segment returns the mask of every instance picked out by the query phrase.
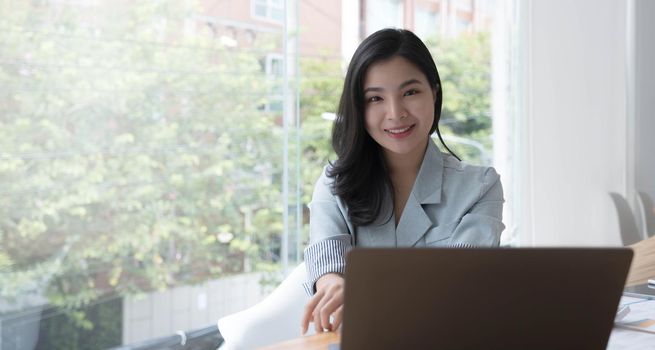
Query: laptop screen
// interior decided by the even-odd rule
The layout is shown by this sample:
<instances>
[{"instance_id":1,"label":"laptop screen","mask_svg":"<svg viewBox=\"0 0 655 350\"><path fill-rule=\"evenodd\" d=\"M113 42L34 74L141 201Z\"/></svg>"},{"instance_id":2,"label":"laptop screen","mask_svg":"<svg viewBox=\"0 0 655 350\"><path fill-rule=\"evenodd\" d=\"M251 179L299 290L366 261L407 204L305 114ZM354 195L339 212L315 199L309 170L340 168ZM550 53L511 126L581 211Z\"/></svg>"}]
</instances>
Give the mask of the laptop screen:
<instances>
[{"instance_id":1,"label":"laptop screen","mask_svg":"<svg viewBox=\"0 0 655 350\"><path fill-rule=\"evenodd\" d=\"M366 348L377 349L464 348L549 349L564 347L604 349L607 344L632 257L632 250L624 248L412 248L407 249L392 248L388 249L354 249L347 255L344 313L341 349L345 350Z\"/></svg>"}]
</instances>

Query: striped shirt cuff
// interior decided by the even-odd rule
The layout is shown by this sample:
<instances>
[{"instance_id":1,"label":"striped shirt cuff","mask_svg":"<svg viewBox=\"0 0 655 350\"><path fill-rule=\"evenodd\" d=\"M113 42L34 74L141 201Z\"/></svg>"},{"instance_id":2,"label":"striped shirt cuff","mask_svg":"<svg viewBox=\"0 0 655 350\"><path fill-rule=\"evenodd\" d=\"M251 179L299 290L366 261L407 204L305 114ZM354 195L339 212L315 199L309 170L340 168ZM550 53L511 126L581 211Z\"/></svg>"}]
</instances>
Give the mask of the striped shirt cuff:
<instances>
[{"instance_id":1,"label":"striped shirt cuff","mask_svg":"<svg viewBox=\"0 0 655 350\"><path fill-rule=\"evenodd\" d=\"M449 245L449 247L454 248L475 248L479 247L471 244L465 243L457 243Z\"/></svg>"},{"instance_id":2,"label":"striped shirt cuff","mask_svg":"<svg viewBox=\"0 0 655 350\"><path fill-rule=\"evenodd\" d=\"M311 296L315 293L315 283L320 277L328 273L337 273L343 275L345 274L345 256L347 251L351 249L351 245L340 240L328 239L329 240L320 241L313 244L306 248L304 252L308 281L302 285L308 295Z\"/></svg>"}]
</instances>

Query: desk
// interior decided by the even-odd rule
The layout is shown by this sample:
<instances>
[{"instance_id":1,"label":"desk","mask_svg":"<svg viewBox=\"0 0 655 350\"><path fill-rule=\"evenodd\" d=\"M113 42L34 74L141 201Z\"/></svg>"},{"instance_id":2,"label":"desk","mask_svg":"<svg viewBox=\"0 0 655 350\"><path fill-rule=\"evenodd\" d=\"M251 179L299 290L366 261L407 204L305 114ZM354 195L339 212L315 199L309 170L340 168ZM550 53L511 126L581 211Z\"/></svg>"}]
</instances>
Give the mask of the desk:
<instances>
[{"instance_id":1,"label":"desk","mask_svg":"<svg viewBox=\"0 0 655 350\"><path fill-rule=\"evenodd\" d=\"M262 348L262 350L327 350L329 345L329 344L338 343L340 342L340 333L327 332L318 334L301 337L278 343L268 347Z\"/></svg>"},{"instance_id":2,"label":"desk","mask_svg":"<svg viewBox=\"0 0 655 350\"><path fill-rule=\"evenodd\" d=\"M626 286L641 284L646 283L649 278L655 277L655 236L650 238L629 246L634 252L634 256L626 283ZM268 350L299 350L303 349L312 350L327 350L330 344L340 342L340 334L329 332L308 336L302 337L283 342L264 348ZM621 348L623 349L630 348L617 344L621 337L633 337L637 336L645 338L647 342L655 336L634 331L619 329L613 329L608 348L608 349Z\"/></svg>"},{"instance_id":3,"label":"desk","mask_svg":"<svg viewBox=\"0 0 655 350\"><path fill-rule=\"evenodd\" d=\"M263 348L263 350L327 350L330 344L337 343L340 341L340 334L329 332L325 333L301 337L283 342L278 343L268 347ZM655 335L646 333L618 328L612 330L607 349L610 350L617 350L644 349L655 343Z\"/></svg>"},{"instance_id":4,"label":"desk","mask_svg":"<svg viewBox=\"0 0 655 350\"><path fill-rule=\"evenodd\" d=\"M626 282L626 286L629 286L647 283L647 279L655 277L655 236L654 236L629 246L634 251L634 255L629 274Z\"/></svg>"}]
</instances>

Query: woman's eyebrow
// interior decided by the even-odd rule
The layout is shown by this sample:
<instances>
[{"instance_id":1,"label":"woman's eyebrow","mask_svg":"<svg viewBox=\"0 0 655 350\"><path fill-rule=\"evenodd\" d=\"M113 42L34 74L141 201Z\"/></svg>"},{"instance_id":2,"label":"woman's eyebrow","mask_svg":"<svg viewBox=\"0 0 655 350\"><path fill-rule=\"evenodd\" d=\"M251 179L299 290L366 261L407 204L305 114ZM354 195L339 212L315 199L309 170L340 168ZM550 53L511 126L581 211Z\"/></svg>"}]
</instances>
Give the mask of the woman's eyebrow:
<instances>
[{"instance_id":1,"label":"woman's eyebrow","mask_svg":"<svg viewBox=\"0 0 655 350\"><path fill-rule=\"evenodd\" d=\"M410 79L400 84L398 90L402 89L407 86L413 84L422 84L420 83L422 82L417 79Z\"/></svg>"},{"instance_id":2,"label":"woman's eyebrow","mask_svg":"<svg viewBox=\"0 0 655 350\"><path fill-rule=\"evenodd\" d=\"M417 79L410 79L400 84L398 88L399 90L402 89L407 86L413 84L421 84L421 81ZM384 88L380 87L367 87L363 89L364 94L370 91L375 92L380 92L384 91Z\"/></svg>"},{"instance_id":3,"label":"woman's eyebrow","mask_svg":"<svg viewBox=\"0 0 655 350\"><path fill-rule=\"evenodd\" d=\"M379 92L384 91L384 89L380 87L368 87L363 90L364 93L371 91L375 92Z\"/></svg>"}]
</instances>

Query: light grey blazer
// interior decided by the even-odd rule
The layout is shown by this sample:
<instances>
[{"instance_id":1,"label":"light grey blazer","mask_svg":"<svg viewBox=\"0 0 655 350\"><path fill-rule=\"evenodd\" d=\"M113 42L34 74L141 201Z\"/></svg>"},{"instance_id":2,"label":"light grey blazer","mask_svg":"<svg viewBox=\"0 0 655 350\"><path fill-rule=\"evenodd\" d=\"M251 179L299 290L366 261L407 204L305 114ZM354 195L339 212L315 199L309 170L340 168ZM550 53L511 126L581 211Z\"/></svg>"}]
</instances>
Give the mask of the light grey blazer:
<instances>
[{"instance_id":1,"label":"light grey blazer","mask_svg":"<svg viewBox=\"0 0 655 350\"><path fill-rule=\"evenodd\" d=\"M331 187L333 180L327 176L325 170L316 183L310 207L310 244L305 250L305 261L308 271L308 281L304 286L309 294L313 294L315 281L322 275L332 272L343 274L345 270L345 253L353 247L472 247L497 246L504 227L502 221L503 191L499 176L493 168L468 165L459 161L450 154L442 153L430 138L417 178L396 228L392 196L388 193L378 217L373 223L366 226L355 227L348 218L348 209L340 198L332 193Z\"/></svg>"}]
</instances>

